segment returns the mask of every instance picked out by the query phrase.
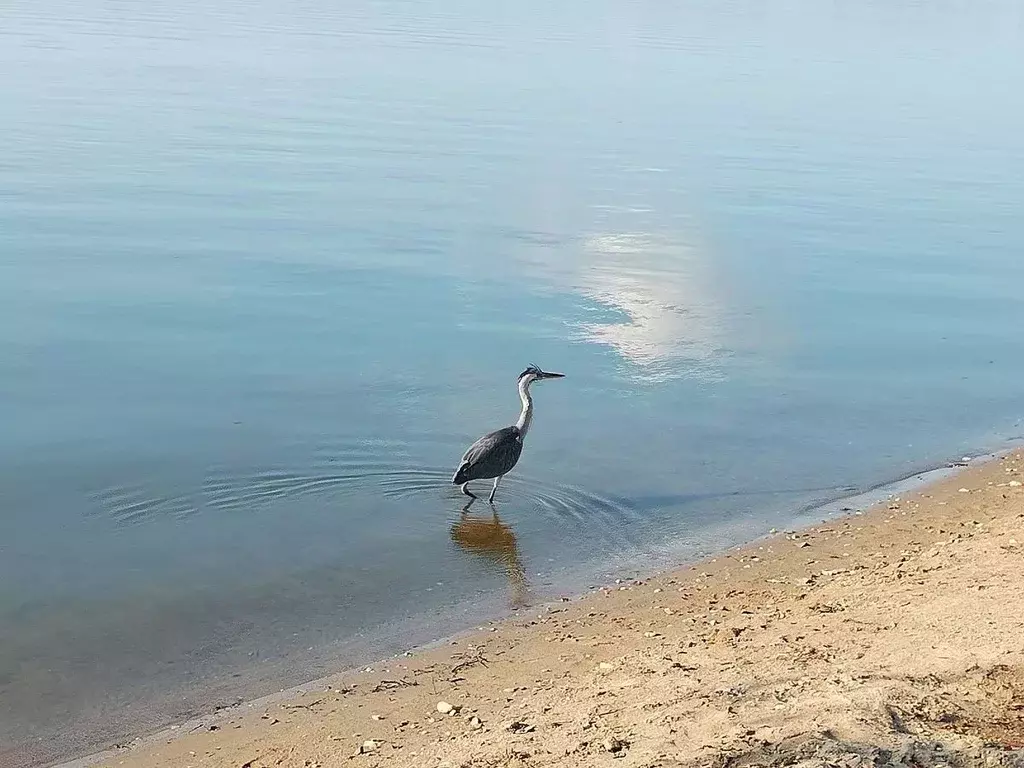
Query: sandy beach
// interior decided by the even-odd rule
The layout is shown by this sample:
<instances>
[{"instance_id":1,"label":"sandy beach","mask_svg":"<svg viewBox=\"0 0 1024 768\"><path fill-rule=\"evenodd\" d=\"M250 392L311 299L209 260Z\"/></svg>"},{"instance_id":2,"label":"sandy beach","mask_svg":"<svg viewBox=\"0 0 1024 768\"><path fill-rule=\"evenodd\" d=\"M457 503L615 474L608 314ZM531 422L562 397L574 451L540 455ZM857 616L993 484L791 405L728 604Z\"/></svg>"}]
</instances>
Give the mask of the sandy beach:
<instances>
[{"instance_id":1,"label":"sandy beach","mask_svg":"<svg viewBox=\"0 0 1024 768\"><path fill-rule=\"evenodd\" d=\"M1024 456L1019 451L969 469L867 511L796 532L785 532L647 581L611 585L581 599L526 610L512 620L457 637L435 648L331 679L305 693L225 711L208 720L109 754L99 764L132 768L327 768L334 766L512 767L813 765L1024 766Z\"/></svg>"}]
</instances>

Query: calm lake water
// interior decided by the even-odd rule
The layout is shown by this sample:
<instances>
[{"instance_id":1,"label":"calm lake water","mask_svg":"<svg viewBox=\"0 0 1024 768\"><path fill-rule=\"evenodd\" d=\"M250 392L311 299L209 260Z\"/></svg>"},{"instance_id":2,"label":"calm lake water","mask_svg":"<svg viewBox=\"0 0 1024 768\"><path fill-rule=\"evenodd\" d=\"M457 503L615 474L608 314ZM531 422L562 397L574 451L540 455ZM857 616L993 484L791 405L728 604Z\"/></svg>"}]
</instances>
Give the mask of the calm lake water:
<instances>
[{"instance_id":1,"label":"calm lake water","mask_svg":"<svg viewBox=\"0 0 1024 768\"><path fill-rule=\"evenodd\" d=\"M616 575L681 561L790 523L815 505L990 446L1020 433L1024 398L1024 11L1017 0L983 2L531 2L238 2L12 0L0 17L0 764L21 766L74 756L200 712L377 657ZM517 417L516 376L531 361L568 376L536 387L537 416L521 463L499 491L497 525L482 501L466 517L449 477L467 444Z\"/></svg>"}]
</instances>

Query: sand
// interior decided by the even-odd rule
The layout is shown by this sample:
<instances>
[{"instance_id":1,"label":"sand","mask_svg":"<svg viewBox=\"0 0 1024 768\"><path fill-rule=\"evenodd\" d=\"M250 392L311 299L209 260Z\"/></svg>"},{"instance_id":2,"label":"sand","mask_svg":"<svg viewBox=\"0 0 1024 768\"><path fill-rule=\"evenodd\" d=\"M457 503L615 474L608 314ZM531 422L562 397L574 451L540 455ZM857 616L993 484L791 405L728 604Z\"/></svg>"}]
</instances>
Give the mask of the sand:
<instances>
[{"instance_id":1,"label":"sand","mask_svg":"<svg viewBox=\"0 0 1024 768\"><path fill-rule=\"evenodd\" d=\"M242 705L198 726L109 754L102 765L138 768L305 768L401 766L455 767L602 766L638 767L791 765L1024 766L1024 486L1024 455L1017 453L995 460L865 512L796 533L780 534L651 580L610 586L580 600L530 609L516 619L459 637L439 647L326 681L312 691L270 704Z\"/></svg>"}]
</instances>

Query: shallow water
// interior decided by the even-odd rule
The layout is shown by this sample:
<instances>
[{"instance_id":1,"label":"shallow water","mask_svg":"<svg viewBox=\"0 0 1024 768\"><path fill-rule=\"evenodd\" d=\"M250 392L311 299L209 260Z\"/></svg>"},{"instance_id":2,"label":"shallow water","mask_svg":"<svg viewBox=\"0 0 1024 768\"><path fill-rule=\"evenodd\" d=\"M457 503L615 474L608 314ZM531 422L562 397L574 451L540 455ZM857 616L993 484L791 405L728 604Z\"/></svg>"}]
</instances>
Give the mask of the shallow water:
<instances>
[{"instance_id":1,"label":"shallow water","mask_svg":"<svg viewBox=\"0 0 1024 768\"><path fill-rule=\"evenodd\" d=\"M541 4L282 3L15 2L0 23L0 440L0 759L19 766L74 755L242 697L256 696L634 568L678 561L787 523L814 505L995 444L1021 431L1024 226L1024 12L1014 3L696 3L675 7L639 2ZM568 376L536 387L537 417L520 465L500 488L497 523L481 502L464 518L449 476L469 441L516 418L515 376L531 361Z\"/></svg>"}]
</instances>

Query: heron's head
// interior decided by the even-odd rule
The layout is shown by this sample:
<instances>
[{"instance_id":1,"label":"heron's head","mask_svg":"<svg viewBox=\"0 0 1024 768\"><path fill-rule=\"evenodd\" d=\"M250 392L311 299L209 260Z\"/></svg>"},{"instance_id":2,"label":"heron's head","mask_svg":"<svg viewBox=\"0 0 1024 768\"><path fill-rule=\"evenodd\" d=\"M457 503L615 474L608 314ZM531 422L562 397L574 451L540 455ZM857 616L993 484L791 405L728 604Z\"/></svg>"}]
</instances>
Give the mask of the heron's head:
<instances>
[{"instance_id":1,"label":"heron's head","mask_svg":"<svg viewBox=\"0 0 1024 768\"><path fill-rule=\"evenodd\" d=\"M537 381L562 378L565 374L544 371L535 365L531 365L520 374L518 379L521 386L525 386Z\"/></svg>"}]
</instances>

